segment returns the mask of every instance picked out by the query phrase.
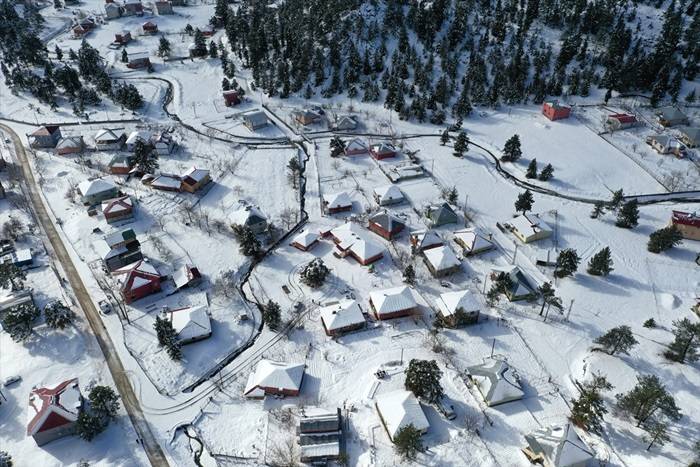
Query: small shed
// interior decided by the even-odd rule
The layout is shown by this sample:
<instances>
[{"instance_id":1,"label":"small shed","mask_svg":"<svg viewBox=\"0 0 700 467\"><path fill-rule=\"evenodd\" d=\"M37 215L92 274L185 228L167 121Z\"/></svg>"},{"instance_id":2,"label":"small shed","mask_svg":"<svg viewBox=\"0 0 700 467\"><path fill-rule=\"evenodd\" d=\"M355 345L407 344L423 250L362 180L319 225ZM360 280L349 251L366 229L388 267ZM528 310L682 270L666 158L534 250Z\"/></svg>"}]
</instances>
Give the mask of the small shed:
<instances>
[{"instance_id":1,"label":"small shed","mask_svg":"<svg viewBox=\"0 0 700 467\"><path fill-rule=\"evenodd\" d=\"M172 175L166 174L162 174L157 176L151 181L150 186L154 189L162 191L175 192L181 192L181 181L179 177Z\"/></svg>"}]
</instances>

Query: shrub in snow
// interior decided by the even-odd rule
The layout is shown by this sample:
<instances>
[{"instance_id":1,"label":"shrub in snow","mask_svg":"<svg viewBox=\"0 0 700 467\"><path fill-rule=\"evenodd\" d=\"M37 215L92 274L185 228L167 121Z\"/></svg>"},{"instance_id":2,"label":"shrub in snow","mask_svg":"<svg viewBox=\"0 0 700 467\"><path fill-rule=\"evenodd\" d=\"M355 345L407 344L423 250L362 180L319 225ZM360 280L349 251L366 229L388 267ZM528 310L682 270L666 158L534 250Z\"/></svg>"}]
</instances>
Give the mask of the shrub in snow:
<instances>
[{"instance_id":1,"label":"shrub in snow","mask_svg":"<svg viewBox=\"0 0 700 467\"><path fill-rule=\"evenodd\" d=\"M44 309L44 314L47 324L54 329L63 329L72 323L74 316L72 310L60 301L56 301L46 305Z\"/></svg>"},{"instance_id":2,"label":"shrub in snow","mask_svg":"<svg viewBox=\"0 0 700 467\"><path fill-rule=\"evenodd\" d=\"M393 439L395 451L405 460L414 460L419 452L423 451L423 447L421 438L421 434L419 430L415 428L413 423L399 429Z\"/></svg>"},{"instance_id":3,"label":"shrub in snow","mask_svg":"<svg viewBox=\"0 0 700 467\"><path fill-rule=\"evenodd\" d=\"M601 336L595 339L593 342L601 346L596 350L601 350L612 356L618 353L628 355L630 349L639 342L635 339L629 326L623 325L611 329Z\"/></svg>"},{"instance_id":4,"label":"shrub in snow","mask_svg":"<svg viewBox=\"0 0 700 467\"><path fill-rule=\"evenodd\" d=\"M301 281L308 286L313 288L317 288L323 285L327 277L330 273L330 269L325 265L322 259L316 258L307 264L301 272Z\"/></svg>"},{"instance_id":5,"label":"shrub in snow","mask_svg":"<svg viewBox=\"0 0 700 467\"><path fill-rule=\"evenodd\" d=\"M2 322L2 326L5 331L9 333L11 338L16 342L22 341L28 338L32 332L35 320L39 317L40 313L39 309L31 302L13 307L6 312Z\"/></svg>"}]
</instances>

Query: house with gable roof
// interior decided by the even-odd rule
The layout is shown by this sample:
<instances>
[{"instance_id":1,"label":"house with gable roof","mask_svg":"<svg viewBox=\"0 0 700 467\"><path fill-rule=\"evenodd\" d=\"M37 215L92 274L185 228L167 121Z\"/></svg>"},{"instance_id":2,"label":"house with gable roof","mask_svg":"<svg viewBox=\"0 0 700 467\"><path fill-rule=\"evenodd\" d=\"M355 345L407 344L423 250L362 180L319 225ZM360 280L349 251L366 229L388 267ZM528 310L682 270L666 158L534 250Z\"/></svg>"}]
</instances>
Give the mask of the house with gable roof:
<instances>
[{"instance_id":1,"label":"house with gable roof","mask_svg":"<svg viewBox=\"0 0 700 467\"><path fill-rule=\"evenodd\" d=\"M27 431L27 436L33 437L37 445L41 446L59 438L74 434L78 417L83 408L83 399L79 386L78 378L72 378L54 386L46 387L36 387L30 392L29 399Z\"/></svg>"}]
</instances>

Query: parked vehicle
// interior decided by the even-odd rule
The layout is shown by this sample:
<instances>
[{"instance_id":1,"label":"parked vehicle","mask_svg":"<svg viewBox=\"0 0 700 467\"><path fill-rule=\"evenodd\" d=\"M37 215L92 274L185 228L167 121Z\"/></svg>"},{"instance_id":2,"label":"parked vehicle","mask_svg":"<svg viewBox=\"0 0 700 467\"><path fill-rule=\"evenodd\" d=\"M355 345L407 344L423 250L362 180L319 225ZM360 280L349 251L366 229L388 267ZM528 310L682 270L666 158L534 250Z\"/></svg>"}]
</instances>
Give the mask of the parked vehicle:
<instances>
[{"instance_id":1,"label":"parked vehicle","mask_svg":"<svg viewBox=\"0 0 700 467\"><path fill-rule=\"evenodd\" d=\"M453 420L456 418L456 414L454 408L449 398L443 396L435 405L436 410L444 416L448 420Z\"/></svg>"},{"instance_id":2,"label":"parked vehicle","mask_svg":"<svg viewBox=\"0 0 700 467\"><path fill-rule=\"evenodd\" d=\"M21 376L17 375L16 375L8 377L5 380L2 386L6 387L18 382L22 380Z\"/></svg>"},{"instance_id":3,"label":"parked vehicle","mask_svg":"<svg viewBox=\"0 0 700 467\"><path fill-rule=\"evenodd\" d=\"M112 309L111 305L108 301L104 300L103 300L98 303L98 304L100 311L103 315L107 315L111 313Z\"/></svg>"}]
</instances>

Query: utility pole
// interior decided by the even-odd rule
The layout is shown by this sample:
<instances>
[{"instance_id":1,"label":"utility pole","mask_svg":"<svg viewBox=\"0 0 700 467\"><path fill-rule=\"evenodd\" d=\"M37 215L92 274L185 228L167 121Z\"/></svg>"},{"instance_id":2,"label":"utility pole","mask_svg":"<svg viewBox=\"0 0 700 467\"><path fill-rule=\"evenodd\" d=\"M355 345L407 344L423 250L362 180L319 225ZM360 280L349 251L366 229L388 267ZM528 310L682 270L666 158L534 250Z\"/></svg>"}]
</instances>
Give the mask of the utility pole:
<instances>
[{"instance_id":1,"label":"utility pole","mask_svg":"<svg viewBox=\"0 0 700 467\"><path fill-rule=\"evenodd\" d=\"M566 320L568 321L571 313L574 301L574 299L571 299L570 305L566 316Z\"/></svg>"},{"instance_id":2,"label":"utility pole","mask_svg":"<svg viewBox=\"0 0 700 467\"><path fill-rule=\"evenodd\" d=\"M490 358L493 358L495 348L495 344L496 340L495 337L492 341L492 344Z\"/></svg>"},{"instance_id":3,"label":"utility pole","mask_svg":"<svg viewBox=\"0 0 700 467\"><path fill-rule=\"evenodd\" d=\"M515 244L515 248L512 261L512 264L515 265L515 262L518 250L519 245L516 242Z\"/></svg>"}]
</instances>

